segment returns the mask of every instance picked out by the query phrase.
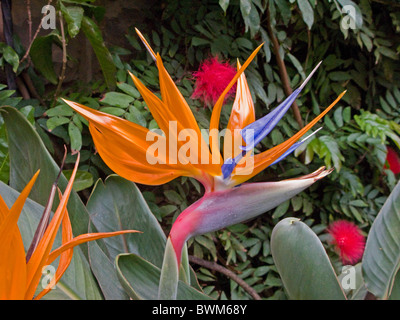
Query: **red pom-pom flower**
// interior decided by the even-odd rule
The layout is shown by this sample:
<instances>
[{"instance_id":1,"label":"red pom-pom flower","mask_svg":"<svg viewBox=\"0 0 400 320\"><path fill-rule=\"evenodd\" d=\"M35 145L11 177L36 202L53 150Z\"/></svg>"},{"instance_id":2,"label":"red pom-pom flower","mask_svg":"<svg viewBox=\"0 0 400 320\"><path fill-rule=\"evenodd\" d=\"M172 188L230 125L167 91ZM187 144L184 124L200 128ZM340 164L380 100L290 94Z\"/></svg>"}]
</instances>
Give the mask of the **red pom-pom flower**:
<instances>
[{"instance_id":1,"label":"red pom-pom flower","mask_svg":"<svg viewBox=\"0 0 400 320\"><path fill-rule=\"evenodd\" d=\"M361 259L364 251L365 245L365 238L362 234L360 229L354 223L347 221L343 220L339 220L334 222L328 227L327 231L332 236L331 242L336 248L341 258L343 264L349 264L353 265Z\"/></svg>"},{"instance_id":2,"label":"red pom-pom flower","mask_svg":"<svg viewBox=\"0 0 400 320\"><path fill-rule=\"evenodd\" d=\"M234 77L236 73L236 69L227 62L222 62L216 57L211 57L200 64L198 71L194 72L193 76L195 80L195 88L191 98L194 99L199 99L205 103L214 105L222 93L229 83ZM236 90L236 83L229 91L224 99L232 98L235 94Z\"/></svg>"},{"instance_id":3,"label":"red pom-pom flower","mask_svg":"<svg viewBox=\"0 0 400 320\"><path fill-rule=\"evenodd\" d=\"M386 160L388 165L389 166L385 165L385 168L389 168L394 174L396 174L400 173L400 157L398 153L392 148L388 146L387 147L387 156Z\"/></svg>"}]
</instances>

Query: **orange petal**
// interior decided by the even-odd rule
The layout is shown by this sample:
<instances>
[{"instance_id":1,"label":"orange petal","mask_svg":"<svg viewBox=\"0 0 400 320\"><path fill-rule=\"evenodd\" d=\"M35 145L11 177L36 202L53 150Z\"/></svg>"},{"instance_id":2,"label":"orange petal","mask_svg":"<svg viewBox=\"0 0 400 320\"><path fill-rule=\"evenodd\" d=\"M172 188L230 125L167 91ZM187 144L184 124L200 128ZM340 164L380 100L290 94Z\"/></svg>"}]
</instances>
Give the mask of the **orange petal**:
<instances>
[{"instance_id":1,"label":"orange petal","mask_svg":"<svg viewBox=\"0 0 400 320\"><path fill-rule=\"evenodd\" d=\"M140 231L132 230L124 230L122 231L111 232L101 233L96 233L84 234L71 239L67 242L63 243L63 245L55 250L50 254L46 263L48 265L52 263L57 257L61 255L60 261L55 275L55 279L54 283L57 283L61 278L67 269L71 261L73 252L73 248L78 245L91 241L123 234L130 233L135 233ZM40 299L52 289L50 288L46 288L35 297L36 301ZM69 216L66 213L65 217Z\"/></svg>"},{"instance_id":2,"label":"orange petal","mask_svg":"<svg viewBox=\"0 0 400 320\"><path fill-rule=\"evenodd\" d=\"M7 206L1 196L0 205L1 214L0 233L0 272L1 276L0 283L0 299L23 299L25 294L26 276L26 268L25 251L19 229L17 223L21 212L25 202L38 176L39 172L38 170L33 177L20 194L11 209L8 210Z\"/></svg>"},{"instance_id":3,"label":"orange petal","mask_svg":"<svg viewBox=\"0 0 400 320\"><path fill-rule=\"evenodd\" d=\"M7 205L1 196L0 197L0 225L1 225L4 219L5 219L9 212L9 209Z\"/></svg>"},{"instance_id":4,"label":"orange petal","mask_svg":"<svg viewBox=\"0 0 400 320\"><path fill-rule=\"evenodd\" d=\"M54 276L55 277L52 283L57 283L61 278L67 269L72 259L73 254L73 250L69 249L61 253L60 258L56 272ZM73 237L72 229L68 213L68 210L63 218L62 223L62 244L69 242ZM49 287L42 290L35 298L35 300L39 300L53 288ZM45 265L50 265L49 258ZM59 192L60 199L62 197L60 190Z\"/></svg>"},{"instance_id":5,"label":"orange petal","mask_svg":"<svg viewBox=\"0 0 400 320\"><path fill-rule=\"evenodd\" d=\"M148 153L149 148L157 141L162 145L166 146L166 152L168 151L168 146L166 138L132 122L92 109L71 101L63 100L70 106L89 121L89 127L97 150L102 158L109 167L119 175L127 179L138 183L154 185L162 184L182 175L193 175L193 170L188 166L183 166L179 163L170 163L167 153L162 153L160 148L158 158L151 157L151 153Z\"/></svg>"},{"instance_id":6,"label":"orange petal","mask_svg":"<svg viewBox=\"0 0 400 320\"><path fill-rule=\"evenodd\" d=\"M172 120L177 120L178 123L182 125L183 128L188 129L192 129L200 134L199 128L195 118L189 106L172 79L166 70L159 55L157 55L157 65L159 72L160 88L161 92L162 100L167 107L171 112L173 116Z\"/></svg>"},{"instance_id":7,"label":"orange petal","mask_svg":"<svg viewBox=\"0 0 400 320\"><path fill-rule=\"evenodd\" d=\"M1 246L7 246L8 241L12 239L14 231L18 230L17 223L23 207L26 200L38 176L39 172L38 170L36 173L20 194L7 215L3 220L0 226L0 240ZM4 204L2 204L3 210L5 210ZM3 258L0 254L0 259L4 259Z\"/></svg>"},{"instance_id":8,"label":"orange petal","mask_svg":"<svg viewBox=\"0 0 400 320\"><path fill-rule=\"evenodd\" d=\"M196 120L189 106L165 68L159 54L156 55L144 37L136 27L135 29L138 35L149 52L156 61L159 72L160 86L162 102L143 85L134 75L130 73L135 85L141 93L160 128L167 134L169 121L176 121L181 125L183 129L193 129L199 134L197 139L202 139Z\"/></svg>"},{"instance_id":9,"label":"orange petal","mask_svg":"<svg viewBox=\"0 0 400 320\"><path fill-rule=\"evenodd\" d=\"M111 237L124 234L131 233L137 233L141 231L133 230L122 230L120 231L111 232L95 233L91 233L79 235L68 242L63 244L62 246L54 250L50 255L47 262L49 264L53 262L60 254L67 250L69 250L80 244L95 240Z\"/></svg>"},{"instance_id":10,"label":"orange petal","mask_svg":"<svg viewBox=\"0 0 400 320\"><path fill-rule=\"evenodd\" d=\"M79 153L71 176L64 193L50 223L27 264L27 273L26 292L25 299L31 299L35 293L36 287L42 275L42 269L46 264L46 262L61 222L66 212L66 208L72 188L75 177L78 168L80 157Z\"/></svg>"},{"instance_id":11,"label":"orange petal","mask_svg":"<svg viewBox=\"0 0 400 320\"><path fill-rule=\"evenodd\" d=\"M26 263L25 252L23 242L18 228L17 228L10 243L5 246L2 243L0 250L0 276L1 274L0 283L0 300L19 300L24 299L26 286Z\"/></svg>"},{"instance_id":12,"label":"orange petal","mask_svg":"<svg viewBox=\"0 0 400 320\"><path fill-rule=\"evenodd\" d=\"M284 142L272 148L254 156L254 166L246 168L237 167L233 172L232 179L236 185L244 182L257 174L266 168L270 165L277 159L286 151L299 139L319 121L324 115L331 110L347 91L344 91L337 97L335 101L320 114L308 124L294 135L290 138Z\"/></svg>"},{"instance_id":13,"label":"orange petal","mask_svg":"<svg viewBox=\"0 0 400 320\"><path fill-rule=\"evenodd\" d=\"M233 104L231 113L224 138L224 159L233 158L242 152L240 147L244 142L239 131L251 123L255 121L255 112L253 100L248 86L245 74L242 73L237 82L236 96ZM238 60L238 71L241 66Z\"/></svg>"},{"instance_id":14,"label":"orange petal","mask_svg":"<svg viewBox=\"0 0 400 320\"><path fill-rule=\"evenodd\" d=\"M211 152L216 154L220 156L219 146L219 142L215 135L211 134L218 132L219 128L220 115L224 100L225 96L236 82L241 75L254 58L255 56L264 44L264 43L257 47L238 71L235 76L228 85L223 92L213 107L213 111L211 116L210 127L210 144ZM222 158L221 160L221 166L222 164Z\"/></svg>"},{"instance_id":15,"label":"orange petal","mask_svg":"<svg viewBox=\"0 0 400 320\"><path fill-rule=\"evenodd\" d=\"M141 33L136 27L135 30L142 41L146 48L149 52L153 59L156 60L156 55L153 50L150 46L149 44Z\"/></svg>"},{"instance_id":16,"label":"orange petal","mask_svg":"<svg viewBox=\"0 0 400 320\"><path fill-rule=\"evenodd\" d=\"M196 178L204 184L206 183L202 176L202 171L209 170L208 166L195 168L191 163L185 164L179 161L177 153L179 146L178 141L171 146L172 153L170 152L170 140L165 137L127 120L116 117L87 107L71 101L63 100L70 106L89 121L89 128L93 138L96 147L101 157L110 168L119 175L129 180L139 183L151 185L159 185L170 181L179 176L190 176ZM148 151L153 150L157 140L159 146L163 146L158 149L156 153ZM194 153L195 160L197 158L196 153Z\"/></svg>"},{"instance_id":17,"label":"orange petal","mask_svg":"<svg viewBox=\"0 0 400 320\"><path fill-rule=\"evenodd\" d=\"M199 170L207 173L211 175L220 175L220 163L213 162L209 148L201 133L196 121L186 101L165 69L159 55L157 55L157 64L159 72L162 101L143 85L137 77L130 73L132 80L142 96L153 117L167 138L167 142L172 141L176 141L175 154L187 143L181 139L180 136L185 137L190 141L195 142L191 147L189 160L193 169L187 168L195 173ZM176 130L171 130L171 124L176 126Z\"/></svg>"}]
</instances>

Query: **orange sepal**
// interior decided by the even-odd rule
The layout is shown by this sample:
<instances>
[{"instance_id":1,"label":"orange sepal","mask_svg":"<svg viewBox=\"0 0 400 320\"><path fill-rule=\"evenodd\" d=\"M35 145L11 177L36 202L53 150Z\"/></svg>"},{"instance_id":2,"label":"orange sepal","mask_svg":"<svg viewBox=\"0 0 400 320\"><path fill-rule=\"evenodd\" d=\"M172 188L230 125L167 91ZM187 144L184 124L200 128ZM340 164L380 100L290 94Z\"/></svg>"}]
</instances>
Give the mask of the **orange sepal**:
<instances>
[{"instance_id":1,"label":"orange sepal","mask_svg":"<svg viewBox=\"0 0 400 320\"><path fill-rule=\"evenodd\" d=\"M1 212L0 217L0 273L2 278L0 281L0 299L23 299L25 294L26 276L26 258L22 238L17 223L23 207L26 200L38 176L39 172L38 170L36 173L20 194L10 210L9 210L3 199L0 196L0 208Z\"/></svg>"},{"instance_id":2,"label":"orange sepal","mask_svg":"<svg viewBox=\"0 0 400 320\"><path fill-rule=\"evenodd\" d=\"M66 212L66 208L72 188L75 177L77 171L80 158L79 152L72 174L63 195L51 221L48 226L43 236L32 255L27 264L27 277L25 299L32 299L42 274L42 269L46 264L47 258L50 252L60 225L63 218Z\"/></svg>"},{"instance_id":3,"label":"orange sepal","mask_svg":"<svg viewBox=\"0 0 400 320\"><path fill-rule=\"evenodd\" d=\"M232 179L235 185L242 183L246 181L260 172L266 168L270 165L284 153L299 139L309 130L324 116L331 110L347 91L344 91L338 96L334 102L308 124L294 135L290 138L284 142L272 148L254 156L254 166L245 168L237 167L233 172Z\"/></svg>"},{"instance_id":4,"label":"orange sepal","mask_svg":"<svg viewBox=\"0 0 400 320\"><path fill-rule=\"evenodd\" d=\"M245 74L242 73L237 82L236 96L233 104L224 139L224 160L236 157L241 151L240 147L244 142L239 131L255 121L255 112L254 105ZM238 60L237 65L238 71L241 66Z\"/></svg>"},{"instance_id":5,"label":"orange sepal","mask_svg":"<svg viewBox=\"0 0 400 320\"><path fill-rule=\"evenodd\" d=\"M255 49L243 65L238 71L235 76L228 85L218 99L213 108L211 117L209 130L210 132L210 142L211 152L217 154L221 158L220 152L219 150L218 143L219 143L217 137L212 132L218 132L219 128L220 115L224 100L226 95L238 79L254 58L258 52L262 47L265 44L263 43ZM221 161L221 165L223 161L222 158Z\"/></svg>"}]
</instances>

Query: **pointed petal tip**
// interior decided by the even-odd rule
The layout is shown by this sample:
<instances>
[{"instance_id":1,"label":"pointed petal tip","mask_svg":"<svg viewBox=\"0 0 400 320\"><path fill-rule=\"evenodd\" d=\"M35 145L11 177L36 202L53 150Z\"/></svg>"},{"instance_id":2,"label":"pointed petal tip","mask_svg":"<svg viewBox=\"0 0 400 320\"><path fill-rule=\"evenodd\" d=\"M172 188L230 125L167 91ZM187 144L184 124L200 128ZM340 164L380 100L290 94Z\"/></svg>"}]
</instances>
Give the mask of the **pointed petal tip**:
<instances>
[{"instance_id":1,"label":"pointed petal tip","mask_svg":"<svg viewBox=\"0 0 400 320\"><path fill-rule=\"evenodd\" d=\"M135 27L135 30L142 42L148 51L154 61L156 61L156 55L151 47L147 41L144 37L142 33Z\"/></svg>"},{"instance_id":2,"label":"pointed petal tip","mask_svg":"<svg viewBox=\"0 0 400 320\"><path fill-rule=\"evenodd\" d=\"M302 90L314 74L317 70L321 64L322 62L321 60L306 78L303 82L299 88L299 90Z\"/></svg>"},{"instance_id":3,"label":"pointed petal tip","mask_svg":"<svg viewBox=\"0 0 400 320\"><path fill-rule=\"evenodd\" d=\"M314 182L315 181L319 180L325 177L334 171L335 168L333 167L329 169L325 169L327 168L324 166L322 167L321 167L317 170L309 175L309 178L314 178Z\"/></svg>"}]
</instances>

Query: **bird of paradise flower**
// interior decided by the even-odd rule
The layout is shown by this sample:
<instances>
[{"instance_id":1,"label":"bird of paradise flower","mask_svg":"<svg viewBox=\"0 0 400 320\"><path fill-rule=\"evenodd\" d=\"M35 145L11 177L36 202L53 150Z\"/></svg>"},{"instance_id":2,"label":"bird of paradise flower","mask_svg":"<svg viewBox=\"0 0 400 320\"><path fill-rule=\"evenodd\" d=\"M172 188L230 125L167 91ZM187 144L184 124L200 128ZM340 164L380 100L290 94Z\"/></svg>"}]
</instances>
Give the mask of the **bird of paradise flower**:
<instances>
[{"instance_id":1,"label":"bird of paradise flower","mask_svg":"<svg viewBox=\"0 0 400 320\"><path fill-rule=\"evenodd\" d=\"M67 269L72 259L74 247L86 242L127 233L138 232L134 230L127 230L112 232L83 234L73 238L71 225L66 207L72 188L79 162L79 154L69 182L61 198L58 206L51 220L50 219L51 205L56 191L56 182L53 186L48 204L39 223L29 249L25 252L21 234L17 224L25 202L40 172L38 171L24 188L10 209L0 196L0 294L0 300L26 300L39 299L49 292L52 288L61 278ZM50 265L60 256L60 259L54 277L46 287L35 296L34 296L41 278L43 268ZM53 244L60 225L62 225L62 246L52 251Z\"/></svg>"},{"instance_id":2,"label":"bird of paradise flower","mask_svg":"<svg viewBox=\"0 0 400 320\"><path fill-rule=\"evenodd\" d=\"M193 177L202 183L205 189L203 197L184 210L178 217L171 228L167 243L173 250L176 259L165 256L164 260L180 268L182 249L188 239L194 236L218 230L249 219L268 211L294 196L331 172L323 167L312 173L296 178L275 182L244 183L271 165L280 161L303 143L306 139L300 140L341 98L346 92L341 93L333 103L307 125L286 141L270 149L255 155L252 154L254 147L270 132L283 116L309 80L319 65L312 72L298 89L277 107L263 118L256 120L254 106L244 72L262 46L258 47L242 65L238 64L238 72L223 92L213 107L209 131L209 145L203 138L199 127L189 106L166 70L159 54L154 52L141 33L136 30L143 43L156 63L159 73L161 99L144 86L137 77L130 73L131 78L163 133L158 134L129 121L92 109L75 102L64 100L73 109L88 120L90 130L95 146L103 160L114 172L127 179L141 184L156 185L166 183L180 176ZM225 96L236 82L237 90L225 136L235 137L240 132L242 145L224 148L223 157L220 152L218 132L221 111ZM197 142L191 146L189 160L185 162L167 161L176 156L171 150L170 140L177 143L177 148L187 148L191 141ZM160 149L158 155L152 154L156 159L149 160L149 149L153 148L154 141L166 145L165 149ZM176 288L177 280L166 274L164 278ZM173 287L166 296L160 293L159 298L175 296ZM188 139L178 139L179 133L184 133ZM253 161L251 166L244 165L249 159ZM177 130L170 130L172 122ZM160 281L160 292L164 285ZM235 139L228 139L228 145Z\"/></svg>"}]
</instances>

